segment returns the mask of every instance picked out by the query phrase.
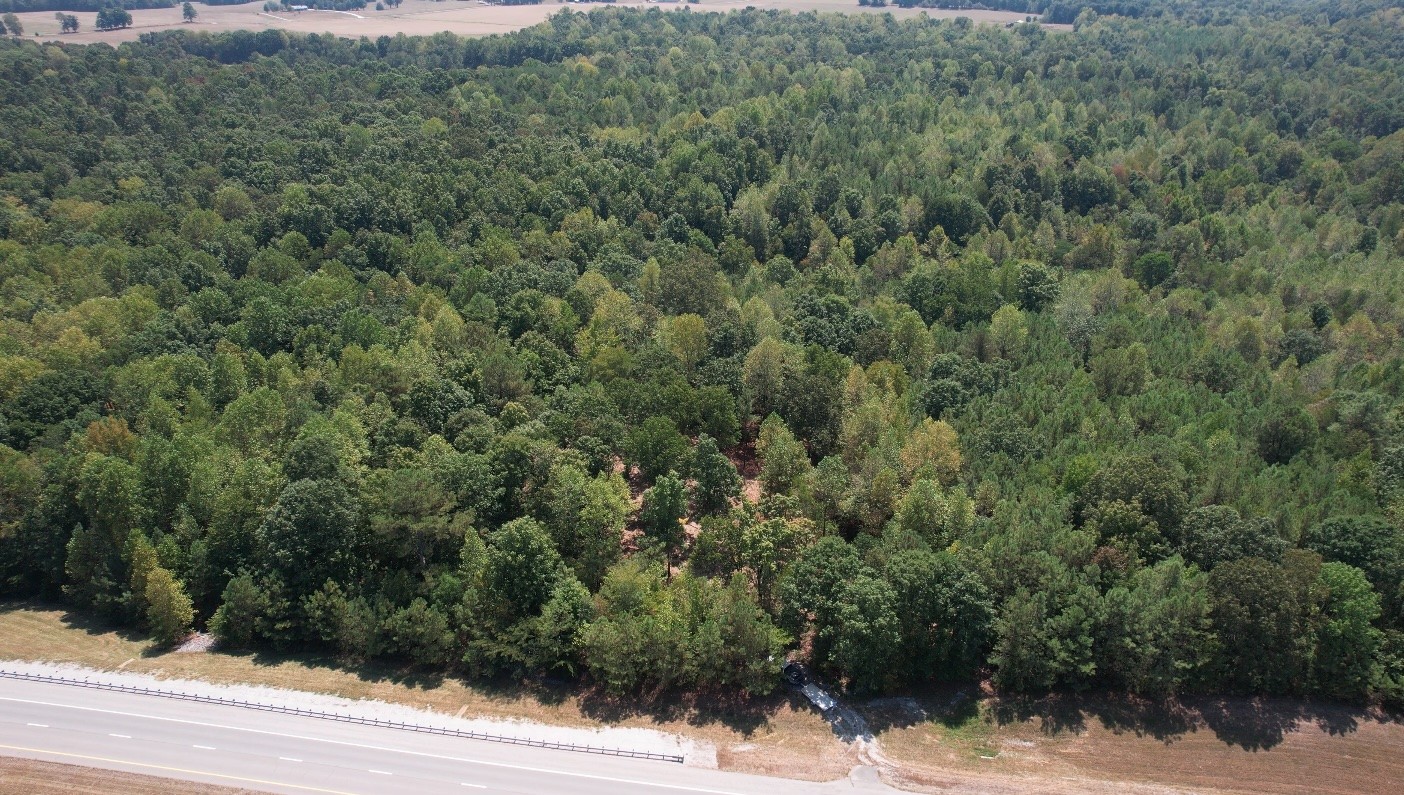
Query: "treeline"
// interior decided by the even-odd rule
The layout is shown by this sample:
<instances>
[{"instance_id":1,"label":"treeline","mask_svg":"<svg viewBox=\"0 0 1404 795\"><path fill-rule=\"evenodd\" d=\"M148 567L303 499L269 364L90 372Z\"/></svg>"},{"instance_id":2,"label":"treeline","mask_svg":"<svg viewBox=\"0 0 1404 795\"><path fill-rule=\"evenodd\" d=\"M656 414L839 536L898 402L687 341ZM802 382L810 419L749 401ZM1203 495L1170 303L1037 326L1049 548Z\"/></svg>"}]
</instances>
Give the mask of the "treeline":
<instances>
[{"instance_id":1,"label":"treeline","mask_svg":"<svg viewBox=\"0 0 1404 795\"><path fill-rule=\"evenodd\" d=\"M1189 2L1166 2L1162 0L987 0L977 3L964 3L953 0L891 0L892 4L901 8L972 9L1002 10L1028 14L1056 24L1071 24L1086 10L1102 15L1111 14L1134 18L1161 15L1176 9L1183 9L1192 6ZM859 5L886 6L889 0L858 0Z\"/></svg>"},{"instance_id":2,"label":"treeline","mask_svg":"<svg viewBox=\"0 0 1404 795\"><path fill-rule=\"evenodd\" d=\"M0 590L46 596L175 638L191 626L207 626L228 644L400 659L475 676L574 676L620 693L771 688L786 651L862 693L985 676L1010 692L1101 687L1158 695L1179 692L1307 693L1398 701L1404 691L1400 265L1404 250L1404 47L1388 8L1326 24L1313 15L1200 26L1177 20L1086 19L1076 34L863 15L567 13L509 37L342 39L263 32L149 34L118 49L0 44Z\"/></svg>"},{"instance_id":3,"label":"treeline","mask_svg":"<svg viewBox=\"0 0 1404 795\"><path fill-rule=\"evenodd\" d=\"M1223 24L1249 14L1274 17L1323 14L1333 21L1343 18L1357 17L1389 8L1389 0L1270 0L1266 2L1235 2L1223 0L982 0L978 2L961 2L957 0L890 0L891 4L903 8L972 9L1004 10L1041 17L1042 21L1057 24L1074 24L1086 11L1093 15L1116 15L1131 18L1166 16L1181 19L1191 24ZM889 5L889 0L858 0L859 5L883 7Z\"/></svg>"},{"instance_id":4,"label":"treeline","mask_svg":"<svg viewBox=\"0 0 1404 795\"><path fill-rule=\"evenodd\" d=\"M0 0L0 12L17 12L70 11L97 12L109 8L131 10L175 7L175 0Z\"/></svg>"}]
</instances>

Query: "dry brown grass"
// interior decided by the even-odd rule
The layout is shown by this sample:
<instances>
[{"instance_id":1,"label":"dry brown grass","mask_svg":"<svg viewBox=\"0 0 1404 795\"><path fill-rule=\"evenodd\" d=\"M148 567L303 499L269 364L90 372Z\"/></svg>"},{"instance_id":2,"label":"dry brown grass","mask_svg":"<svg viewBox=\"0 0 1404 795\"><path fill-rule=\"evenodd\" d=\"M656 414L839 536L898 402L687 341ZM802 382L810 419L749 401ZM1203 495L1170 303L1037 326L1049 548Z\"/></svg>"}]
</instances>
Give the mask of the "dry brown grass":
<instances>
[{"instance_id":1,"label":"dry brown grass","mask_svg":"<svg viewBox=\"0 0 1404 795\"><path fill-rule=\"evenodd\" d=\"M250 790L228 788L199 783L26 759L0 757L0 795L254 795Z\"/></svg>"},{"instance_id":2,"label":"dry brown grass","mask_svg":"<svg viewBox=\"0 0 1404 795\"><path fill-rule=\"evenodd\" d=\"M957 773L985 773L988 783L1008 782L1014 791L1053 791L1057 782L1075 782L1081 791L1165 791L1171 789L1242 793L1398 793L1404 785L1404 723L1374 710L1290 700L1198 699L1167 706L1130 703L1126 699L1092 698L1004 705L987 698L973 711L970 704L943 717L915 717L910 710L888 705L870 711L887 757L903 767L903 780L926 788L946 783Z\"/></svg>"}]
</instances>

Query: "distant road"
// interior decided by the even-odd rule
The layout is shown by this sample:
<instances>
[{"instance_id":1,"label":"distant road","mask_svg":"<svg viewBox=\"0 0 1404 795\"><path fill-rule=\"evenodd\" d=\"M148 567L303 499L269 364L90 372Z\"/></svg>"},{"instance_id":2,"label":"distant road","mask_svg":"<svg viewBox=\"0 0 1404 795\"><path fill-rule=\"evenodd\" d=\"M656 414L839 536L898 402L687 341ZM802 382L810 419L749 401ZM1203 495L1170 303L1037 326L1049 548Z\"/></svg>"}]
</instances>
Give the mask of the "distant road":
<instances>
[{"instance_id":1,"label":"distant road","mask_svg":"<svg viewBox=\"0 0 1404 795\"><path fill-rule=\"evenodd\" d=\"M488 743L214 705L24 681L0 680L0 756L15 756L294 795L409 795L480 792L579 795L653 794L771 795L855 791L849 780L820 784L689 767L674 763L633 760Z\"/></svg>"}]
</instances>

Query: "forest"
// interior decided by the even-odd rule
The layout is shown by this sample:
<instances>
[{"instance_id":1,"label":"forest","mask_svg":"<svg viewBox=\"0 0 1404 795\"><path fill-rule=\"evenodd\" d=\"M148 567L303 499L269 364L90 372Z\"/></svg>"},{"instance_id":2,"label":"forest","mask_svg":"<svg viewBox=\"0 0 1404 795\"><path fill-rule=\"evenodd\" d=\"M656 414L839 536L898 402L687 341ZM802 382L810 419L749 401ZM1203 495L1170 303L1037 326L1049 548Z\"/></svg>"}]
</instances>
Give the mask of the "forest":
<instances>
[{"instance_id":1,"label":"forest","mask_svg":"<svg viewBox=\"0 0 1404 795\"><path fill-rule=\"evenodd\" d=\"M0 42L0 596L52 600L173 642L200 628L237 647L388 660L482 680L562 678L623 696L770 692L787 654L857 695L987 679L1002 692L1247 693L1404 702L1404 298L1404 15L1380 4L1293 4L1204 24L1178 17L1083 16L1074 32L868 15L591 10L506 36L349 39L266 31L150 33L120 47Z\"/></svg>"}]
</instances>

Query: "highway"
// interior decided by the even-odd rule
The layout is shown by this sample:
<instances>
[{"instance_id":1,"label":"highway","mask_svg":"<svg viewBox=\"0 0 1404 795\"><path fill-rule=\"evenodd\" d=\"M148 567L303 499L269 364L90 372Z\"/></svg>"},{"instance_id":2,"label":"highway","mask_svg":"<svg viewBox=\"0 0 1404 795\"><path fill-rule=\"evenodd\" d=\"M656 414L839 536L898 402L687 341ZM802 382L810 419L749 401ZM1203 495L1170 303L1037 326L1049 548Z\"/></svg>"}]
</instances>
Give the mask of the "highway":
<instances>
[{"instance_id":1,"label":"highway","mask_svg":"<svg viewBox=\"0 0 1404 795\"><path fill-rule=\"evenodd\" d=\"M855 791L855 784L847 780L820 784L713 770L666 762L625 759L484 742L201 703L0 678L0 754L295 795L386 795L436 793L560 793L564 795L615 795L619 793L743 795Z\"/></svg>"}]
</instances>

